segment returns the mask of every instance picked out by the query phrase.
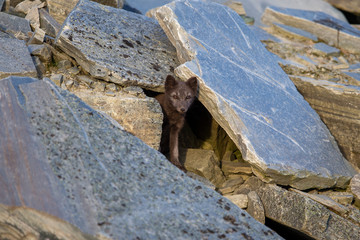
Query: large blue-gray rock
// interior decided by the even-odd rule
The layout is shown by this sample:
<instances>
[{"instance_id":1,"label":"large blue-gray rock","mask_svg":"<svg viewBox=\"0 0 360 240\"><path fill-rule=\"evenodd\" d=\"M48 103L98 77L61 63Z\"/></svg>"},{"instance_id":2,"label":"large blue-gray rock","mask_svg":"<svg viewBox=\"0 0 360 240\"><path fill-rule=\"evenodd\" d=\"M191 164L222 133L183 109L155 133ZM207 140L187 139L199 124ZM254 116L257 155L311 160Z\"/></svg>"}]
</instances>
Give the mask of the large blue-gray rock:
<instances>
[{"instance_id":1,"label":"large blue-gray rock","mask_svg":"<svg viewBox=\"0 0 360 240\"><path fill-rule=\"evenodd\" d=\"M183 64L174 71L184 80L194 75L198 77L200 87L199 98L215 119L225 130L241 151L243 158L251 164L256 175L264 180L301 189L316 188L345 187L355 172L351 165L344 159L334 139L319 117L299 93L292 82L279 66L274 58L257 39L244 23L240 16L230 9L218 4L184 0L174 2L159 8L152 12L167 34L170 40L177 48L178 57Z\"/></svg>"},{"instance_id":2,"label":"large blue-gray rock","mask_svg":"<svg viewBox=\"0 0 360 240\"><path fill-rule=\"evenodd\" d=\"M74 95L57 87L48 78L42 81L32 78L11 77L0 80L0 204L25 206L49 213L68 221L78 227L84 232L90 234L101 234L113 239L210 239L215 238L238 239L244 238L259 239L281 239L276 233L259 223L219 194L197 181L190 178L167 160L164 156L118 126L91 108Z\"/></svg>"},{"instance_id":3,"label":"large blue-gray rock","mask_svg":"<svg viewBox=\"0 0 360 240\"><path fill-rule=\"evenodd\" d=\"M28 32L32 32L30 26L29 20L9 14L8 14L4 12L0 12L0 29L4 31L9 32L15 35L19 33L19 32L23 34L27 35Z\"/></svg>"},{"instance_id":4,"label":"large blue-gray rock","mask_svg":"<svg viewBox=\"0 0 360 240\"><path fill-rule=\"evenodd\" d=\"M152 19L142 15L106 6L87 0L80 0L68 17L64 23L62 29L59 33L55 43L69 55L75 58L85 71L98 78L125 86L131 85L158 91L164 90L165 77L169 74L173 74L174 68L178 66L178 61L176 57L176 51L157 22Z\"/></svg>"},{"instance_id":5,"label":"large blue-gray rock","mask_svg":"<svg viewBox=\"0 0 360 240\"><path fill-rule=\"evenodd\" d=\"M5 37L0 34L0 79L12 75L33 77L37 77L37 72L34 64L30 55L30 53L24 41L9 37Z\"/></svg>"},{"instance_id":6,"label":"large blue-gray rock","mask_svg":"<svg viewBox=\"0 0 360 240\"><path fill-rule=\"evenodd\" d=\"M262 21L266 24L281 23L304 30L313 34L330 45L342 48L350 52L356 53L360 53L360 30L353 27L348 23L335 18L323 12L317 11L310 11L286 8L283 8L271 6L272 7L267 7L262 17Z\"/></svg>"}]
</instances>

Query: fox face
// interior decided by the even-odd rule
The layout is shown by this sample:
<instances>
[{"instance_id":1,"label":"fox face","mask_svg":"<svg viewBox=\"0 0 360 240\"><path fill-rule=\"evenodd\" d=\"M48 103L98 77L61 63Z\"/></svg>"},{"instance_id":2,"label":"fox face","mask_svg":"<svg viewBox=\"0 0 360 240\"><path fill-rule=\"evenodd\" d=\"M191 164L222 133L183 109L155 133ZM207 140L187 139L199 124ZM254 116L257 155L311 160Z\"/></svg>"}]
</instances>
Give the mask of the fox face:
<instances>
[{"instance_id":1,"label":"fox face","mask_svg":"<svg viewBox=\"0 0 360 240\"><path fill-rule=\"evenodd\" d=\"M166 95L170 105L171 105L174 110L181 114L185 114L194 100L196 96L198 86L196 77L193 77L189 79L185 82L178 81L173 77L170 75L168 75L165 82L165 95Z\"/></svg>"}]
</instances>

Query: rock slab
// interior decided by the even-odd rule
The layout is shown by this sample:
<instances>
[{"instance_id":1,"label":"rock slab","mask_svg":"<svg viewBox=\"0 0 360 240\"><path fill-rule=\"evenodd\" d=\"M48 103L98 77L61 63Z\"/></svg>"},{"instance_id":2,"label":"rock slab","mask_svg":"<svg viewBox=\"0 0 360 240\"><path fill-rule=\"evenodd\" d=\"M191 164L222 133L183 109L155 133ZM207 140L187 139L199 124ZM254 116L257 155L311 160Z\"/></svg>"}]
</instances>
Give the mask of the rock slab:
<instances>
[{"instance_id":1,"label":"rock slab","mask_svg":"<svg viewBox=\"0 0 360 240\"><path fill-rule=\"evenodd\" d=\"M309 78L292 76L291 79L292 79L299 91L310 104L314 110L315 109L334 136L342 152L348 161L352 163L356 168L360 169L360 87L342 84L324 80L317 80Z\"/></svg>"},{"instance_id":2,"label":"rock slab","mask_svg":"<svg viewBox=\"0 0 360 240\"><path fill-rule=\"evenodd\" d=\"M185 1L175 1L152 12L177 50L178 58L182 64L175 71L180 78L186 79L194 75L198 77L200 88L199 99L223 128L241 151L244 160L251 164L256 174L265 181L271 181L283 185L289 185L299 189L339 187L345 187L356 172L341 154L333 137L315 112L297 91L293 83L278 65L275 59L256 38L237 13L218 4L212 4L199 1Z\"/></svg>"},{"instance_id":3,"label":"rock slab","mask_svg":"<svg viewBox=\"0 0 360 240\"><path fill-rule=\"evenodd\" d=\"M29 52L28 48L24 41L12 38L4 38L0 37L0 79L12 75L34 77L38 76L37 75L36 69Z\"/></svg>"},{"instance_id":4,"label":"rock slab","mask_svg":"<svg viewBox=\"0 0 360 240\"><path fill-rule=\"evenodd\" d=\"M258 223L246 213L218 194L201 183L188 177L173 165L161 154L130 134L122 130L72 94L57 87L47 79L40 81L32 78L11 77L0 80L0 112L2 112L0 134L0 204L31 207L51 214L66 220L88 234L95 235L99 233L113 239L122 239L124 235L131 239L178 239L183 238L201 239L218 237L232 239L239 239L243 236L254 239L281 239L275 232Z\"/></svg>"},{"instance_id":5,"label":"rock slab","mask_svg":"<svg viewBox=\"0 0 360 240\"><path fill-rule=\"evenodd\" d=\"M154 20L142 15L101 5L97 3L86 0L80 0L66 20L56 40L56 44L69 55L75 58L85 71L89 72L94 77L126 86L132 85L153 90L163 91L165 78L169 74L173 74L173 70L178 65L175 48L170 43L162 29Z\"/></svg>"},{"instance_id":6,"label":"rock slab","mask_svg":"<svg viewBox=\"0 0 360 240\"><path fill-rule=\"evenodd\" d=\"M310 11L276 7L270 6L272 7L267 7L262 17L262 21L266 24L281 23L307 31L316 36L330 45L342 48L353 53L360 53L360 48L358 47L360 44L360 31L349 24L348 23L335 18L325 13L318 11Z\"/></svg>"}]
</instances>

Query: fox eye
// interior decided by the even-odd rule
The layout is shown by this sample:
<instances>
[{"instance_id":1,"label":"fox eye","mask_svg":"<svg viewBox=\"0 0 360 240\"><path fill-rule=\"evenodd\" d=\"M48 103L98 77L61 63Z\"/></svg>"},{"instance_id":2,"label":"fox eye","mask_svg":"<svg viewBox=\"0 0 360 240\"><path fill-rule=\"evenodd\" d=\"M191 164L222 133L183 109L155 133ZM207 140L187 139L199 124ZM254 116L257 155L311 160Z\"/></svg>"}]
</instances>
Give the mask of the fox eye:
<instances>
[{"instance_id":1,"label":"fox eye","mask_svg":"<svg viewBox=\"0 0 360 240\"><path fill-rule=\"evenodd\" d=\"M179 99L180 98L176 95L171 96L175 99Z\"/></svg>"},{"instance_id":2,"label":"fox eye","mask_svg":"<svg viewBox=\"0 0 360 240\"><path fill-rule=\"evenodd\" d=\"M191 98L192 97L188 95L187 97L186 95L186 98L187 100Z\"/></svg>"}]
</instances>

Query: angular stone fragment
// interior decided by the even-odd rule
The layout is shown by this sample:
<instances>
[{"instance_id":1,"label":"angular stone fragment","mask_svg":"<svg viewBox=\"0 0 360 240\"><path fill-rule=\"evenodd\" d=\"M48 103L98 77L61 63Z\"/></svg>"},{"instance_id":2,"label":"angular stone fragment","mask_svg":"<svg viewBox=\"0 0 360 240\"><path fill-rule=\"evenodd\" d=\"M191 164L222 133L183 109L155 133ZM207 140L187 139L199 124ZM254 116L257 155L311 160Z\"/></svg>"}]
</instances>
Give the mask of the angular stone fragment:
<instances>
[{"instance_id":1,"label":"angular stone fragment","mask_svg":"<svg viewBox=\"0 0 360 240\"><path fill-rule=\"evenodd\" d=\"M28 32L31 32L29 21L23 18L12 15L2 12L0 12L0 28L7 32L9 32L13 34L14 35L16 35L16 33L20 32L27 35Z\"/></svg>"},{"instance_id":2,"label":"angular stone fragment","mask_svg":"<svg viewBox=\"0 0 360 240\"><path fill-rule=\"evenodd\" d=\"M46 34L50 36L55 38L60 30L61 29L61 25L52 17L50 15L47 11L43 9L39 9L40 27L42 29L46 32Z\"/></svg>"},{"instance_id":3,"label":"angular stone fragment","mask_svg":"<svg viewBox=\"0 0 360 240\"><path fill-rule=\"evenodd\" d=\"M360 15L360 2L358 1L352 1L334 0L324 0L329 3L335 7L339 9L343 10L347 12L353 13L356 15Z\"/></svg>"},{"instance_id":4,"label":"angular stone fragment","mask_svg":"<svg viewBox=\"0 0 360 240\"><path fill-rule=\"evenodd\" d=\"M0 0L0 12L1 12L4 5L5 0Z\"/></svg>"},{"instance_id":5,"label":"angular stone fragment","mask_svg":"<svg viewBox=\"0 0 360 240\"><path fill-rule=\"evenodd\" d=\"M281 23L304 30L313 34L330 45L342 48L354 53L360 53L360 48L358 47L360 44L360 31L354 28L349 24L322 12L291 9L272 7L267 7L261 20L266 24Z\"/></svg>"},{"instance_id":6,"label":"angular stone fragment","mask_svg":"<svg viewBox=\"0 0 360 240\"><path fill-rule=\"evenodd\" d=\"M283 24L275 23L273 26L274 30L285 36L290 36L291 38L295 38L296 40L305 41L314 41L314 42L318 41L318 38L314 35L308 32L304 31L300 29L289 26Z\"/></svg>"},{"instance_id":7,"label":"angular stone fragment","mask_svg":"<svg viewBox=\"0 0 360 240\"><path fill-rule=\"evenodd\" d=\"M348 161L358 168L360 168L360 88L355 86L349 86L328 81L322 80L316 80L309 78L292 76L291 78L299 91L310 104L317 112L320 116L322 120L327 126L336 140L342 152Z\"/></svg>"},{"instance_id":8,"label":"angular stone fragment","mask_svg":"<svg viewBox=\"0 0 360 240\"><path fill-rule=\"evenodd\" d=\"M37 28L33 33L31 38L29 39L28 44L42 44L44 40L45 36L45 34L44 30L43 30L39 28Z\"/></svg>"},{"instance_id":9,"label":"angular stone fragment","mask_svg":"<svg viewBox=\"0 0 360 240\"><path fill-rule=\"evenodd\" d=\"M76 7L71 13L64 24L62 29L55 43L68 54L76 59L85 71L89 72L92 76L125 86L134 85L153 90L163 91L165 78L169 74L173 74L173 70L178 64L175 49L168 40L165 34L161 28L154 20L141 15L125 11L125 10L108 7L86 0L81 0Z\"/></svg>"},{"instance_id":10,"label":"angular stone fragment","mask_svg":"<svg viewBox=\"0 0 360 240\"><path fill-rule=\"evenodd\" d=\"M47 44L42 44L40 45L28 45L28 47L30 54L34 56L38 56L42 62L49 63L51 62L52 58L52 53L49 45Z\"/></svg>"},{"instance_id":11,"label":"angular stone fragment","mask_svg":"<svg viewBox=\"0 0 360 240\"><path fill-rule=\"evenodd\" d=\"M16 39L10 38L0 38L0 79L12 75L23 76L36 77L37 75L36 69L32 60L28 49L24 41Z\"/></svg>"},{"instance_id":12,"label":"angular stone fragment","mask_svg":"<svg viewBox=\"0 0 360 240\"><path fill-rule=\"evenodd\" d=\"M44 7L44 2L43 4L41 0L36 0L32 1L30 0L26 0L16 5L15 10L15 11L20 12L25 14L25 15L29 13L29 11L33 8L40 8ZM37 7L40 5L41 5L41 7Z\"/></svg>"},{"instance_id":13,"label":"angular stone fragment","mask_svg":"<svg viewBox=\"0 0 360 240\"><path fill-rule=\"evenodd\" d=\"M244 183L244 181L241 176L238 176L238 178L230 179L224 182L219 189L219 192L224 195L224 194L228 194L234 192L240 185Z\"/></svg>"},{"instance_id":14,"label":"angular stone fragment","mask_svg":"<svg viewBox=\"0 0 360 240\"><path fill-rule=\"evenodd\" d=\"M233 173L237 173L252 174L252 170L250 165L248 164L250 163L242 162L226 161L222 161L222 170L226 176L227 175Z\"/></svg>"},{"instance_id":15,"label":"angular stone fragment","mask_svg":"<svg viewBox=\"0 0 360 240\"><path fill-rule=\"evenodd\" d=\"M69 14L73 9L75 7L79 0L65 0L67 1L59 0L47 0L47 4L49 9L50 15L60 24L62 24ZM122 8L124 0L95 0L95 2L117 8Z\"/></svg>"},{"instance_id":16,"label":"angular stone fragment","mask_svg":"<svg viewBox=\"0 0 360 240\"><path fill-rule=\"evenodd\" d=\"M260 198L256 192L254 191L250 191L247 195L248 199L248 203L247 212L258 221L262 223L263 224L265 224L265 214L263 205Z\"/></svg>"},{"instance_id":17,"label":"angular stone fragment","mask_svg":"<svg viewBox=\"0 0 360 240\"><path fill-rule=\"evenodd\" d=\"M244 236L254 239L281 239L275 232L258 223L246 213L218 194L201 183L188 177L181 171L175 167L157 151L145 145L142 141L121 129L69 92L60 89L46 79L42 81L26 78L13 77L0 80L0 110L2 114L0 120L0 147L0 160L0 203L15 206L21 205L37 209L59 217L78 227L86 234L111 236L111 239L121 239L125 237L131 239L202 239L220 236L231 239L239 239ZM72 237L58 239L78 239Z\"/></svg>"},{"instance_id":18,"label":"angular stone fragment","mask_svg":"<svg viewBox=\"0 0 360 240\"><path fill-rule=\"evenodd\" d=\"M107 97L105 93L93 91L89 89L80 89L73 92L81 99L95 109L104 112L118 122L127 131L138 137L151 147L157 150L159 149L161 137L163 116L161 108L158 102L154 98L146 97L141 98L122 92L117 93L113 96Z\"/></svg>"},{"instance_id":19,"label":"angular stone fragment","mask_svg":"<svg viewBox=\"0 0 360 240\"><path fill-rule=\"evenodd\" d=\"M240 208L244 209L248 207L248 196L245 194L238 194L234 195L224 195L224 197L226 197L228 199Z\"/></svg>"},{"instance_id":20,"label":"angular stone fragment","mask_svg":"<svg viewBox=\"0 0 360 240\"><path fill-rule=\"evenodd\" d=\"M274 58L254 36L247 26L243 22L239 15L229 9L217 4L204 3L200 1L176 1L158 9L153 13L177 50L179 60L183 64L176 69L175 73L184 80L194 75L198 77L200 88L199 99L223 128L241 151L244 160L250 163L257 175L265 181L271 181L284 185L289 185L301 189L314 188L345 187L355 172L349 163L343 158L331 134L315 112L297 91L292 82L277 64Z\"/></svg>"},{"instance_id":21,"label":"angular stone fragment","mask_svg":"<svg viewBox=\"0 0 360 240\"><path fill-rule=\"evenodd\" d=\"M217 187L221 186L225 180L225 178L219 166L218 165L218 161L213 151L204 149L186 149L185 152L180 152L180 161L184 161L184 166L186 170L193 172L207 179L211 182Z\"/></svg>"},{"instance_id":22,"label":"angular stone fragment","mask_svg":"<svg viewBox=\"0 0 360 240\"><path fill-rule=\"evenodd\" d=\"M295 229L302 232L315 239L357 239L360 233L360 226L356 225L324 207L324 206L304 196L294 192L290 192L274 185L267 185L256 190L264 206L266 217L271 219L284 225Z\"/></svg>"}]
</instances>

